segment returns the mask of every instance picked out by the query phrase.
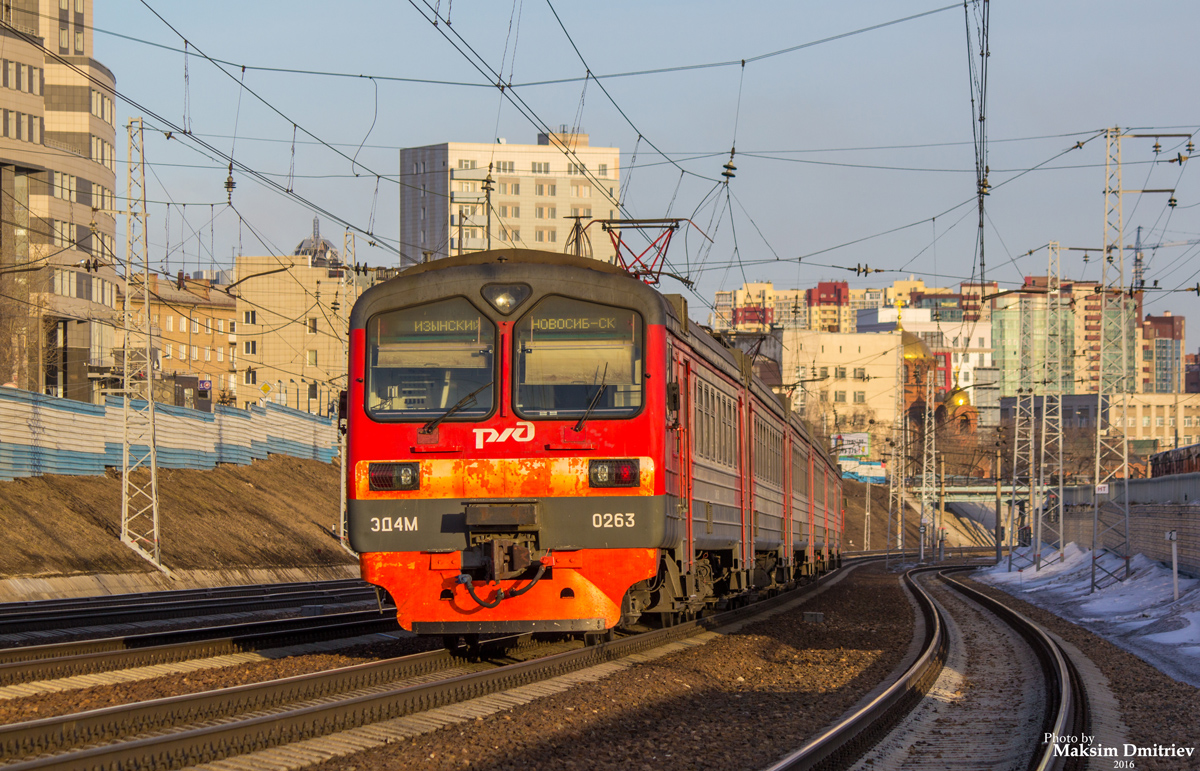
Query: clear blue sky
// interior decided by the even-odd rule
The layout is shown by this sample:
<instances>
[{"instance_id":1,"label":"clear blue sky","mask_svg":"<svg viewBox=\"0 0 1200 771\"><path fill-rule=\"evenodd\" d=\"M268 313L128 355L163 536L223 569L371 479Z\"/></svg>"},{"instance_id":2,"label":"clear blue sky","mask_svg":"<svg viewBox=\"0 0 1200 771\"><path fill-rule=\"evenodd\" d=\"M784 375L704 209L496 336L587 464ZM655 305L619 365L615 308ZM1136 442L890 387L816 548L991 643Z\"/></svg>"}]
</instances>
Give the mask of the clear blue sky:
<instances>
[{"instance_id":1,"label":"clear blue sky","mask_svg":"<svg viewBox=\"0 0 1200 771\"><path fill-rule=\"evenodd\" d=\"M739 65L603 80L616 106L595 82L517 87L516 93L546 125L581 124L595 143L622 147L629 212L638 217L690 216L716 239L711 249L694 235L674 241L669 255L675 270L697 280L693 315L702 320L701 300L748 280L771 280L785 289L834 278L876 287L911 272L931 284L952 284L973 274L977 228L966 22L962 5L923 17ZM398 148L447 141L533 142L538 130L494 89L247 70L223 69L195 55L186 61L181 53L105 34L109 31L179 50L184 42L150 11L152 7L204 54L241 65L473 83L488 81L408 2L172 3L117 0L96 5L95 57L113 70L123 96L180 125L187 95L193 133L285 185L314 203L394 244L398 236ZM1179 133L1200 130L1193 37L1200 24L1200 3L996 0L991 10L988 111L990 195L985 239L989 278L1010 285L1045 268L1045 242L1096 248L1102 240L1105 126ZM553 4L594 75L750 58L944 7L944 0L822 2L569 2ZM151 199L190 204L185 208L151 204L152 258L173 270L228 263L232 250L289 252L311 229L312 210L236 171L233 202L246 223L225 207L225 169L187 141L155 134L146 141ZM428 18L436 6L458 36L515 84L583 76L585 69L545 0L415 2ZM1178 207L1169 211L1166 195L1125 196L1126 242L1141 224L1147 244L1200 239L1200 188L1192 164L1154 163L1153 140L1127 139L1124 146L1125 188L1175 188ZM1172 288L1200 279L1200 246L1160 248L1149 262L1147 280ZM1200 346L1200 300L1179 293L1148 296L1148 311L1188 315L1190 351ZM1098 278L1099 262L1067 252L1063 272L1075 278ZM727 192L713 187L736 141L738 171ZM395 265L395 253L369 247L359 237L359 261ZM293 148L293 122L339 148L357 164L298 134ZM863 279L841 268L859 263L894 271ZM323 235L340 244L342 227L322 217ZM1164 140L1159 162L1183 149L1177 140ZM121 122L141 111L122 102Z\"/></svg>"}]
</instances>

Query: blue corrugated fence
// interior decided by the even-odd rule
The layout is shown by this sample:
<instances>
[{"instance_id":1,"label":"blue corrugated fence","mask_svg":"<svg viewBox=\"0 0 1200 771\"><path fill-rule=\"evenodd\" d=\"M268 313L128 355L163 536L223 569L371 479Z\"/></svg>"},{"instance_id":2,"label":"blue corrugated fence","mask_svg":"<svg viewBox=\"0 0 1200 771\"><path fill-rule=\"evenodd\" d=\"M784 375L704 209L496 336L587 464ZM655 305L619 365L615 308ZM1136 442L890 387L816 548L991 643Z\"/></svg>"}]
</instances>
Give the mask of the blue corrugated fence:
<instances>
[{"instance_id":1,"label":"blue corrugated fence","mask_svg":"<svg viewBox=\"0 0 1200 771\"><path fill-rule=\"evenodd\" d=\"M122 400L110 397L104 405L94 405L0 386L0 481L46 474L103 475L106 467L122 466ZM247 464L270 454L282 454L330 462L337 453L337 435L334 420L274 404L243 410L218 406L213 413L155 404L158 464L164 468L212 469L219 463Z\"/></svg>"}]
</instances>

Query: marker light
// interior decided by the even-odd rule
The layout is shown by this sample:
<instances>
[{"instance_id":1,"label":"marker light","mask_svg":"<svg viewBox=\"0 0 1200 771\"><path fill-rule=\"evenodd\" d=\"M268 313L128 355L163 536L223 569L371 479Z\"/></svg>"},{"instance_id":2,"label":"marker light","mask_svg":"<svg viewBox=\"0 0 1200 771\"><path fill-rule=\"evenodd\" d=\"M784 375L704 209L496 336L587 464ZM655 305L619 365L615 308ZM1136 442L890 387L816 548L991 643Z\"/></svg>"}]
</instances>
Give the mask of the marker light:
<instances>
[{"instance_id":1,"label":"marker light","mask_svg":"<svg viewBox=\"0 0 1200 771\"><path fill-rule=\"evenodd\" d=\"M589 460L589 486L594 487L604 488L619 487L638 487L640 483L640 465L638 460Z\"/></svg>"},{"instance_id":2,"label":"marker light","mask_svg":"<svg viewBox=\"0 0 1200 771\"><path fill-rule=\"evenodd\" d=\"M370 463L368 467L369 489L373 491L386 490L395 490L406 491L419 489L420 480L418 463Z\"/></svg>"}]
</instances>

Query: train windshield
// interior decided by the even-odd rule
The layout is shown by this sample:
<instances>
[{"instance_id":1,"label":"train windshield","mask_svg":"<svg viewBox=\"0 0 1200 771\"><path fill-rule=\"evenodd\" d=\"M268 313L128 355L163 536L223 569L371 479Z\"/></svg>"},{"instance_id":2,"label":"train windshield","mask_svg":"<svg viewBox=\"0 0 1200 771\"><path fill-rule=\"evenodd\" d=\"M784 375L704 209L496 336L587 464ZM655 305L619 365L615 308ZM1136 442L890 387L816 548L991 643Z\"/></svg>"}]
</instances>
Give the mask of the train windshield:
<instances>
[{"instance_id":1,"label":"train windshield","mask_svg":"<svg viewBox=\"0 0 1200 771\"><path fill-rule=\"evenodd\" d=\"M524 417L559 419L579 417L590 410L589 419L629 417L639 412L643 403L642 318L634 311L561 297L547 297L517 323L514 342L516 364L515 409Z\"/></svg>"},{"instance_id":2,"label":"train windshield","mask_svg":"<svg viewBox=\"0 0 1200 771\"><path fill-rule=\"evenodd\" d=\"M475 419L492 413L496 327L464 298L454 298L425 305L377 314L367 324L367 353L366 410L373 418L385 420L431 420L457 407L448 420Z\"/></svg>"}]
</instances>

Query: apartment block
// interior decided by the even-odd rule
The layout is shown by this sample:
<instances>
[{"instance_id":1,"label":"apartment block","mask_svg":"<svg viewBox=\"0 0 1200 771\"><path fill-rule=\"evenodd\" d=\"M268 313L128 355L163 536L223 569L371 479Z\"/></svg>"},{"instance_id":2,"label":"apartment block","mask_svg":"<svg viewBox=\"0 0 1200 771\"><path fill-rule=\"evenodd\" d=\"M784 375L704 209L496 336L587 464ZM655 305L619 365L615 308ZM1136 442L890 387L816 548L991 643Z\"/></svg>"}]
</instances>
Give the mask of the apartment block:
<instances>
[{"instance_id":1,"label":"apartment block","mask_svg":"<svg viewBox=\"0 0 1200 771\"><path fill-rule=\"evenodd\" d=\"M0 350L0 383L84 401L100 402L103 381L114 369L114 328L119 324L114 259L115 126L112 72L92 57L93 0L11 0L0 10L7 25L0 30L0 239L0 336L7 342Z\"/></svg>"},{"instance_id":2,"label":"apartment block","mask_svg":"<svg viewBox=\"0 0 1200 771\"><path fill-rule=\"evenodd\" d=\"M1173 316L1170 311L1165 311L1162 316L1147 316L1142 320L1139 339L1140 349L1137 362L1139 391L1146 393L1173 393L1186 391L1184 358L1185 340L1185 317Z\"/></svg>"},{"instance_id":3,"label":"apartment block","mask_svg":"<svg viewBox=\"0 0 1200 771\"><path fill-rule=\"evenodd\" d=\"M963 319L967 321L991 321L991 312L995 305L994 295L998 294L999 290L998 282L961 282L959 289L960 302L963 313Z\"/></svg>"},{"instance_id":4,"label":"apartment block","mask_svg":"<svg viewBox=\"0 0 1200 771\"><path fill-rule=\"evenodd\" d=\"M809 309L809 328L818 331L851 333L855 331L856 312L850 303L850 292L847 282L819 282L816 287L805 291Z\"/></svg>"},{"instance_id":5,"label":"apartment block","mask_svg":"<svg viewBox=\"0 0 1200 771\"><path fill-rule=\"evenodd\" d=\"M445 143L400 150L401 187L400 208L401 268L423 261L492 248L516 247L564 252L575 221L620 218L620 148L591 146L588 134L563 132L538 135L537 144L510 144L500 138L494 143ZM611 261L612 251L607 235L594 226L587 231L591 256ZM489 176L493 182L490 197L485 184Z\"/></svg>"},{"instance_id":6,"label":"apartment block","mask_svg":"<svg viewBox=\"0 0 1200 771\"><path fill-rule=\"evenodd\" d=\"M150 302L151 323L158 331L159 368L163 377L192 376L200 381L195 398L197 407L203 409L223 399L231 403L237 393L237 311L235 298L203 279L189 279L181 276L173 282L152 274L150 278L151 297Z\"/></svg>"},{"instance_id":7,"label":"apartment block","mask_svg":"<svg viewBox=\"0 0 1200 771\"><path fill-rule=\"evenodd\" d=\"M882 447L890 433L895 414L895 391L900 385L897 380L899 333L841 333L786 328L783 332L782 380L786 383L798 383L793 399L793 408L804 415L821 433L866 431L872 434L872 447Z\"/></svg>"},{"instance_id":8,"label":"apartment block","mask_svg":"<svg viewBox=\"0 0 1200 771\"><path fill-rule=\"evenodd\" d=\"M714 309L709 318L709 326L715 330L735 330L741 332L764 332L774 328L809 328L809 308L806 290L777 290L771 282L745 283L741 289L716 292Z\"/></svg>"},{"instance_id":9,"label":"apartment block","mask_svg":"<svg viewBox=\"0 0 1200 771\"><path fill-rule=\"evenodd\" d=\"M349 310L359 294L370 285L374 274L356 275L352 267L344 264L332 243L320 236L315 226L313 236L302 241L290 256L239 256L236 260L236 349L237 405L244 406L265 400L324 415L336 405L337 393L346 387Z\"/></svg>"}]
</instances>

